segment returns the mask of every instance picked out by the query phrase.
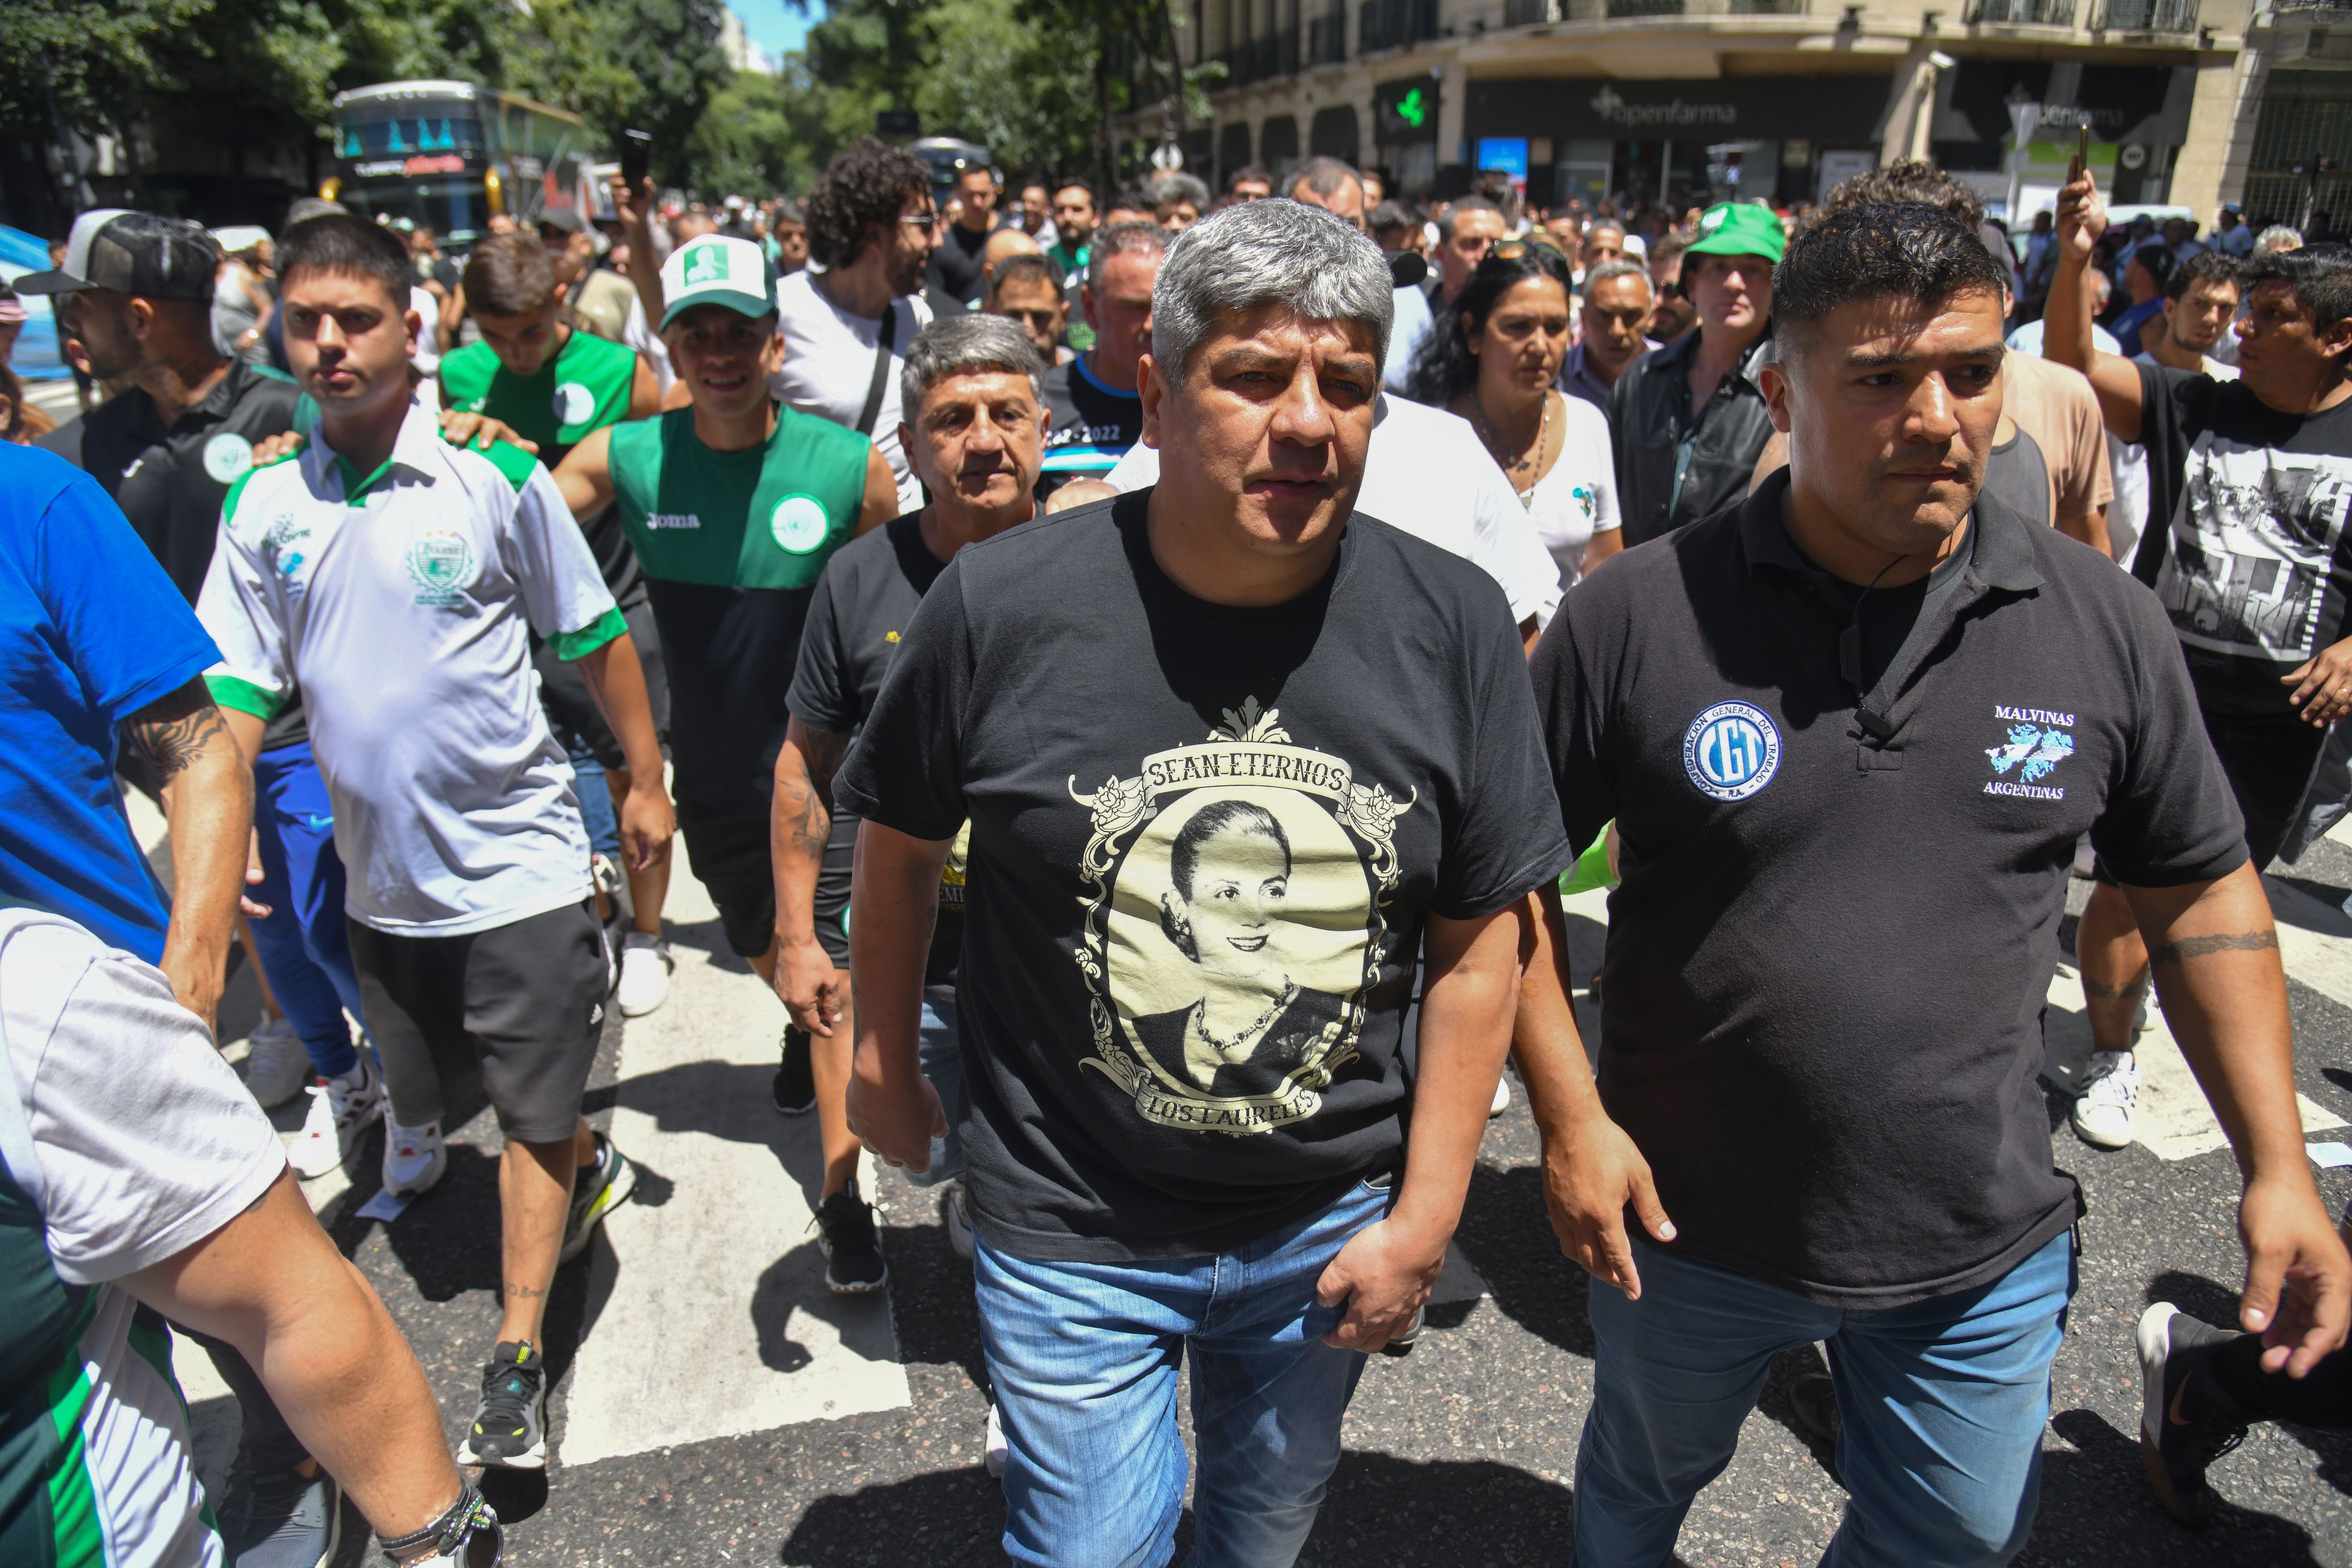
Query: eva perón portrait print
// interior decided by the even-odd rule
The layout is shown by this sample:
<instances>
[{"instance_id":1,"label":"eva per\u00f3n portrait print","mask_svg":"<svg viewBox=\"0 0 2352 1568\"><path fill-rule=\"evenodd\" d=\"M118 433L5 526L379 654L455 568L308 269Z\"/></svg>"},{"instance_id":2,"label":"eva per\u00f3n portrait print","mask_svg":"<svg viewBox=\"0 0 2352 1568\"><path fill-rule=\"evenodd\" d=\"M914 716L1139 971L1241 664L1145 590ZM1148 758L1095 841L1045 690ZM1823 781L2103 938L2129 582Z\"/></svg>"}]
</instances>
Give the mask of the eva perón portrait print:
<instances>
[{"instance_id":1,"label":"eva per\u00f3n portrait print","mask_svg":"<svg viewBox=\"0 0 2352 1568\"><path fill-rule=\"evenodd\" d=\"M1092 833L1081 867L1089 889L1078 962L1089 984L1093 1050L1083 1065L1106 1074L1132 1097L1139 1114L1162 1127L1245 1135L1313 1118L1336 1072L1357 1057L1368 992L1379 975L1386 906L1398 882L1394 824L1412 805L1375 781L1358 780L1345 759L1300 746L1253 697L1200 742L1143 757L1135 776L1113 776L1090 794L1070 782L1071 795L1092 812Z\"/></svg>"}]
</instances>

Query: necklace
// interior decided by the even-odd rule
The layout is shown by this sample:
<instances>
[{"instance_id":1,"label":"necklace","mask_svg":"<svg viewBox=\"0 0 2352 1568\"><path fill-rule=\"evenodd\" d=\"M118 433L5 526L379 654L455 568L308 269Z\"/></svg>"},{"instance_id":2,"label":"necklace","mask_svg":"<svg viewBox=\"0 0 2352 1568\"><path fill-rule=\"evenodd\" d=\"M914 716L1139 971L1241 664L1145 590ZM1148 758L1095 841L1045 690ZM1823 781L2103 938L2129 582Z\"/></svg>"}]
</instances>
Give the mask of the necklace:
<instances>
[{"instance_id":1,"label":"necklace","mask_svg":"<svg viewBox=\"0 0 2352 1568\"><path fill-rule=\"evenodd\" d=\"M1284 989L1258 1016L1229 1037L1222 1037L1211 1031L1205 1024L1206 999L1195 1004L1192 1025L1203 1042L1221 1054L1230 1055L1251 1045L1299 992L1296 981L1286 982Z\"/></svg>"},{"instance_id":2,"label":"necklace","mask_svg":"<svg viewBox=\"0 0 2352 1568\"><path fill-rule=\"evenodd\" d=\"M1551 395L1548 390L1543 397L1538 429L1533 445L1523 454L1514 454L1505 447L1502 437L1485 412L1483 405L1474 398L1472 405L1475 422L1482 439L1521 499L1523 507L1532 509L1532 489L1537 482L1535 470L1547 444ZM1520 475L1527 475L1527 482L1522 485Z\"/></svg>"}]
</instances>

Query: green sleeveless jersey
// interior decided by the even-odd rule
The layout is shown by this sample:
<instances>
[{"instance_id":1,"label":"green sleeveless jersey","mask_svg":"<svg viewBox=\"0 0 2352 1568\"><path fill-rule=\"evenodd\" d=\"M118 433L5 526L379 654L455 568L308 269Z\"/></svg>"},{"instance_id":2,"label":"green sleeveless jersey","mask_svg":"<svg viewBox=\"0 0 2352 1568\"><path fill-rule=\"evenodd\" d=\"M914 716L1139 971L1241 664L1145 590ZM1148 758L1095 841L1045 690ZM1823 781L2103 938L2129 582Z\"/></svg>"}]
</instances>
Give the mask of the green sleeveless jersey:
<instances>
[{"instance_id":1,"label":"green sleeveless jersey","mask_svg":"<svg viewBox=\"0 0 2352 1568\"><path fill-rule=\"evenodd\" d=\"M452 352L441 361L440 373L446 405L458 412L483 413L499 419L540 447L541 460L551 470L569 448L594 430L627 419L637 360L632 350L574 328L564 343L533 375L517 376L506 369L487 342L478 342Z\"/></svg>"},{"instance_id":2,"label":"green sleeveless jersey","mask_svg":"<svg viewBox=\"0 0 2352 1568\"><path fill-rule=\"evenodd\" d=\"M671 700L670 741L677 801L708 814L765 819L776 757L790 717L785 703L796 666L801 632L825 563L857 530L871 447L866 437L819 417L779 406L777 429L763 446L731 454L712 451L695 437L691 407L619 426L610 434L609 464L620 514L643 571L660 637Z\"/></svg>"},{"instance_id":3,"label":"green sleeveless jersey","mask_svg":"<svg viewBox=\"0 0 2352 1568\"><path fill-rule=\"evenodd\" d=\"M764 446L738 452L714 452L695 437L691 407L620 426L610 437L610 470L626 529L646 574L656 580L756 589L799 589L813 586L832 553L856 532L864 495L870 445L866 437L817 416L779 405L777 428Z\"/></svg>"}]
</instances>

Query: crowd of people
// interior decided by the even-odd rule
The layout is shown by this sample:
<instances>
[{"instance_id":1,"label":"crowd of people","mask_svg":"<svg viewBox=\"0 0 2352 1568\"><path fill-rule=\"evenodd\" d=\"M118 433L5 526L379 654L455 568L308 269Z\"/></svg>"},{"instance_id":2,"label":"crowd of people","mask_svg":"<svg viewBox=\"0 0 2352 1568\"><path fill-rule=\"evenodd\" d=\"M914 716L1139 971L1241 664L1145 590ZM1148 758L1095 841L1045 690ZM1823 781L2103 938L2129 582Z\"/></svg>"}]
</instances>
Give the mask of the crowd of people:
<instances>
[{"instance_id":1,"label":"crowd of people","mask_svg":"<svg viewBox=\"0 0 2352 1568\"><path fill-rule=\"evenodd\" d=\"M1192 1375L1196 1562L1286 1564L1311 1531L1366 1354L1412 1342L1511 1067L1535 1114L1557 1244L1589 1273L1596 1372L1575 1477L1580 1559L1663 1563L1783 1349L1828 1346L1810 1402L1853 1501L1827 1562L1999 1564L2028 1535L2083 1200L2050 1152L2040 1020L2074 875L2093 881L2075 942L2095 1047L2072 1126L2097 1148L2132 1142L2138 1033L2159 1005L2238 1154L2248 1276L2236 1331L2153 1306L2138 1326L2149 1481L2184 1524L2211 1517L2205 1468L2257 1419L2352 1425L2352 1266L2304 1155L2283 969L2260 878L2352 803L2352 253L2240 222L2117 234L2084 178L2015 247L1965 183L1916 161L1859 175L1790 215L1754 203L1532 213L1507 179L1424 208L1337 158L1113 191L955 170L864 140L795 203L679 205L616 183L608 216L553 206L446 257L432 231L305 199L274 236L110 208L81 215L44 274L87 411L0 453L0 1191L12 1287L0 1529L13 1559L321 1568L350 1496L396 1563L494 1562L499 1527L467 1470L546 1466L546 1295L637 1180L581 1100L607 1021L674 1006L664 913L677 839L737 956L779 999L775 1110L814 1119L823 1170L811 1201L834 1292L887 1286L862 1153L929 1185L974 1280L1011 1556L1032 1563L1166 1563L1188 1488L1176 1374ZM486 1100L498 1124L501 1286L471 1422L453 1458L419 1363L299 1194L373 1147L385 1194L422 1194L444 1176L448 1128ZM236 1494L206 1510L168 1363L173 1331L208 1352L243 1410ZM214 1039L233 948L268 998L240 1079ZM1561 888L1613 886L1602 972L1570 973ZM122 791L152 797L170 826L168 893L127 826ZM302 1130L283 1146L263 1112L309 1091ZM1570 999L1607 997L1589 1047Z\"/></svg>"}]
</instances>

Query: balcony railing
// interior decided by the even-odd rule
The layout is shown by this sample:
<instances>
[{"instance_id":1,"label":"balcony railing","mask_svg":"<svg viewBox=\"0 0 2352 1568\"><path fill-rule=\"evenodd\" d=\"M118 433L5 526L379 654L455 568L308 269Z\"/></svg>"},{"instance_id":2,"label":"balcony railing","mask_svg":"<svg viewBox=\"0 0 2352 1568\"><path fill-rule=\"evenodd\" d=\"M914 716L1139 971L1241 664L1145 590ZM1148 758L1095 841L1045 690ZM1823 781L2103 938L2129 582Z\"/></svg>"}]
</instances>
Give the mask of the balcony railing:
<instances>
[{"instance_id":1,"label":"balcony railing","mask_svg":"<svg viewBox=\"0 0 2352 1568\"><path fill-rule=\"evenodd\" d=\"M1562 19L1563 12L1559 0L1506 0L1504 20L1505 26L1515 26L1556 22Z\"/></svg>"},{"instance_id":2,"label":"balcony railing","mask_svg":"<svg viewBox=\"0 0 2352 1568\"><path fill-rule=\"evenodd\" d=\"M2071 27L2074 25L2075 0L1970 0L1963 17L1967 25L2034 25Z\"/></svg>"},{"instance_id":3,"label":"balcony railing","mask_svg":"<svg viewBox=\"0 0 2352 1568\"><path fill-rule=\"evenodd\" d=\"M1684 0L1607 0L1607 15L1612 18L1675 15L1681 15L1685 9Z\"/></svg>"},{"instance_id":4,"label":"balcony railing","mask_svg":"<svg viewBox=\"0 0 2352 1568\"><path fill-rule=\"evenodd\" d=\"M1360 12L1360 52L1367 53L1438 37L1438 0L1364 0Z\"/></svg>"},{"instance_id":5,"label":"balcony railing","mask_svg":"<svg viewBox=\"0 0 2352 1568\"><path fill-rule=\"evenodd\" d=\"M2097 30L2136 33L2194 33L2199 27L2200 0L2105 0L2099 21L2095 25Z\"/></svg>"}]
</instances>

